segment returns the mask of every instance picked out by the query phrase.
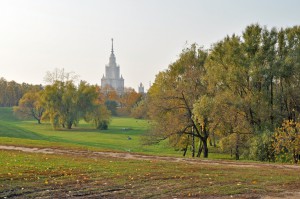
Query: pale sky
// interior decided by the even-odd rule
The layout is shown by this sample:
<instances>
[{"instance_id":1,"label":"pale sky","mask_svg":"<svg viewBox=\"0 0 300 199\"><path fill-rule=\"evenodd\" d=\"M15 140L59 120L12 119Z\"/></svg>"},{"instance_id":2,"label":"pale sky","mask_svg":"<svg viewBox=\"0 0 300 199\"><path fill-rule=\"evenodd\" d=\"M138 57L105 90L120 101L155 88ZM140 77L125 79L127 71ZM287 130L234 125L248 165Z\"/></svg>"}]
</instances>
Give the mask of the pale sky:
<instances>
[{"instance_id":1,"label":"pale sky","mask_svg":"<svg viewBox=\"0 0 300 199\"><path fill-rule=\"evenodd\" d=\"M79 75L81 79L93 84L101 85L101 78L105 71L105 65L108 64L111 48L111 38L114 38L114 47L116 58L125 81L125 86L136 89L141 81L148 90L149 82L153 82L157 73L167 68L169 64L175 61L183 48L193 43L209 48L214 43L233 33L240 35L247 25L258 23L269 28L276 27L288 27L300 24L300 0L161 0L0 0L0 76L9 81L14 80L19 83L44 84L43 79L47 71L52 71L56 68L63 68L68 72L73 72Z\"/></svg>"}]
</instances>

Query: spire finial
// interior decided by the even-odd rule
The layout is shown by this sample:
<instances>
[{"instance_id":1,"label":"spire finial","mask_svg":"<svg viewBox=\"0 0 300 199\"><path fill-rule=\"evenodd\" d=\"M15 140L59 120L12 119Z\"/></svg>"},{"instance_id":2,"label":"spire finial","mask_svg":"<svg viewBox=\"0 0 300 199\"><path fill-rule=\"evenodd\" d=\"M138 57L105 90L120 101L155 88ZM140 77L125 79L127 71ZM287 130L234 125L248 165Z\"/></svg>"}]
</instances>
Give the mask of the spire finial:
<instances>
[{"instance_id":1,"label":"spire finial","mask_svg":"<svg viewBox=\"0 0 300 199\"><path fill-rule=\"evenodd\" d=\"M113 53L114 52L113 47L113 38L111 39L112 43L112 48L111 52Z\"/></svg>"}]
</instances>

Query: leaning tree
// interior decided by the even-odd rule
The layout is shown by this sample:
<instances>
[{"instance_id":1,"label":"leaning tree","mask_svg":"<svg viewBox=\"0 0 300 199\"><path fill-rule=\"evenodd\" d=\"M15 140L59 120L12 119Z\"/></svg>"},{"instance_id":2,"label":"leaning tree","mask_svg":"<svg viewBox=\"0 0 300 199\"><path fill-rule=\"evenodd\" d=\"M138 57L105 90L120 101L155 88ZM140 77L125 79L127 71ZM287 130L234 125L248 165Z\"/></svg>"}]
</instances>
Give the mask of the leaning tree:
<instances>
[{"instance_id":1,"label":"leaning tree","mask_svg":"<svg viewBox=\"0 0 300 199\"><path fill-rule=\"evenodd\" d=\"M195 153L195 138L199 139L203 147L203 153L204 157L208 157L208 152L207 141L209 136L209 132L207 128L203 128L204 124L197 120L193 113L193 106L197 99L207 91L202 78L205 72L204 67L205 60L208 53L201 49L197 49L196 45L193 45L189 48L183 50L178 60L170 65L166 71L161 72L157 75L154 83L151 87L148 94L149 101L148 104L150 118L153 122L153 128L149 137L151 141L159 141L168 138L172 145L186 149L188 145L192 145L193 157Z\"/></svg>"}]
</instances>

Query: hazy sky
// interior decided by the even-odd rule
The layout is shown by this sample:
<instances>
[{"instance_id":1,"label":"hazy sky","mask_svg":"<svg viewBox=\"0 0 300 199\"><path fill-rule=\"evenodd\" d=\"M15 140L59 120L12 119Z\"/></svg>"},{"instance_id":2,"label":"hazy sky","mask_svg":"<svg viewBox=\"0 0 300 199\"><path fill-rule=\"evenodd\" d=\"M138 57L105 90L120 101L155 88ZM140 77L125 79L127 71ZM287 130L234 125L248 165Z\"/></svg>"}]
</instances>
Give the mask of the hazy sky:
<instances>
[{"instance_id":1,"label":"hazy sky","mask_svg":"<svg viewBox=\"0 0 300 199\"><path fill-rule=\"evenodd\" d=\"M141 81L148 90L149 81L153 82L157 73L167 68L169 64L176 60L182 49L188 44L196 43L207 48L212 44L222 39L228 34L236 33L240 35L247 25L255 23L269 27L284 27L300 25L300 0L294 0L168 0L0 0L0 76L8 80L37 84L44 84L43 79L47 71L52 71L56 68L63 68L67 71L80 75L80 79L85 80L92 84L100 85L102 76L105 71L105 66L108 62L111 49L111 38L114 38L114 46L117 62L121 68L121 73L125 80L125 86L136 88Z\"/></svg>"}]
</instances>

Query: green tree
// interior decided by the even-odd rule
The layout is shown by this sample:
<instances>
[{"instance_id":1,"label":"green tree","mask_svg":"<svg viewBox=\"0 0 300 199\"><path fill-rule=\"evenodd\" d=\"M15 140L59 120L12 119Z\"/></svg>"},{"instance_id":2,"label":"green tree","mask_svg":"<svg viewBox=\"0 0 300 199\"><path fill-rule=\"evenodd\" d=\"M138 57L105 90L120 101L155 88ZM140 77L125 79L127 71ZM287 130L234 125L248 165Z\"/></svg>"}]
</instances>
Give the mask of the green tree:
<instances>
[{"instance_id":1,"label":"green tree","mask_svg":"<svg viewBox=\"0 0 300 199\"><path fill-rule=\"evenodd\" d=\"M71 129L73 125L77 125L80 119L84 119L88 122L92 122L95 124L96 128L100 128L101 125L107 127L109 122L110 114L106 108L103 103L104 99L100 99L101 94L97 86L89 85L86 81L81 81L77 87L71 80L64 82L60 81L56 81L52 84L46 86L41 98L43 105L45 108L45 112L43 116L44 119L49 119L54 128L61 126L68 129Z\"/></svg>"},{"instance_id":2,"label":"green tree","mask_svg":"<svg viewBox=\"0 0 300 199\"><path fill-rule=\"evenodd\" d=\"M216 146L215 138L215 134L214 130L215 130L212 125L212 113L214 105L214 99L210 97L207 95L203 95L194 103L193 110L193 115L196 121L198 121L199 124L201 124L202 131L208 131L210 132L209 137L210 135L210 141L212 141L213 139L213 145L211 142L211 146L212 145Z\"/></svg>"},{"instance_id":3,"label":"green tree","mask_svg":"<svg viewBox=\"0 0 300 199\"><path fill-rule=\"evenodd\" d=\"M291 28L283 29L279 32L278 41L278 54L277 59L278 75L276 81L277 85L277 102L279 113L282 119L280 122L285 118L289 120L295 120L297 115L299 115L300 111L300 97L299 93L300 89L300 84L299 80L300 76L300 26L296 26Z\"/></svg>"},{"instance_id":4,"label":"green tree","mask_svg":"<svg viewBox=\"0 0 300 199\"><path fill-rule=\"evenodd\" d=\"M48 118L52 124L55 129L60 125L69 129L71 129L73 125L78 123L80 118L80 108L79 97L77 89L72 81L63 82L57 81L51 85L47 85L43 94L42 97L43 106L45 107L45 113L44 118Z\"/></svg>"},{"instance_id":5,"label":"green tree","mask_svg":"<svg viewBox=\"0 0 300 199\"><path fill-rule=\"evenodd\" d=\"M63 106L62 101L64 87L64 83L57 80L54 84L46 86L42 96L41 95L42 104L45 108L45 113L44 111L43 119L49 120L55 130L57 128L61 125L64 125L63 121L65 120L59 117L61 117L61 111L65 108L61 107Z\"/></svg>"},{"instance_id":6,"label":"green tree","mask_svg":"<svg viewBox=\"0 0 300 199\"><path fill-rule=\"evenodd\" d=\"M111 114L109 110L107 109L105 105L100 104L95 107L94 108L91 112L86 113L85 120L88 122L92 122L94 125L96 129L105 130L109 129L108 128L108 124L110 123Z\"/></svg>"},{"instance_id":7,"label":"green tree","mask_svg":"<svg viewBox=\"0 0 300 199\"><path fill-rule=\"evenodd\" d=\"M151 139L159 141L159 140L168 138L172 145L176 147L181 143L186 143L181 140L186 140L190 136L192 140L193 156L195 153L195 137L201 140L203 144L203 156L208 158L208 151L207 140L209 136L209 131L205 128L201 128L201 124L193 117L193 105L200 96L205 94L205 90L206 88L202 79L205 73L204 66L205 60L207 56L207 52L201 49L197 49L196 45L192 45L191 48L184 49L178 60L169 66L168 70L161 72L157 75L154 83L149 90L148 94L149 100L149 117L153 122L153 126Z\"/></svg>"},{"instance_id":8,"label":"green tree","mask_svg":"<svg viewBox=\"0 0 300 199\"><path fill-rule=\"evenodd\" d=\"M44 119L49 119L53 127L54 128L58 128L60 125L69 129L71 129L74 124L76 125L81 117L80 107L81 101L79 103L80 97L77 87L76 87L74 82L77 80L78 76L73 73L69 73L62 69L56 69L52 72L47 72L44 78L45 82L50 83L45 88L44 92L42 96L42 102L45 109L45 113L43 116Z\"/></svg>"},{"instance_id":9,"label":"green tree","mask_svg":"<svg viewBox=\"0 0 300 199\"><path fill-rule=\"evenodd\" d=\"M236 160L243 153L248 156L255 154L262 160L273 160L272 154L271 139L275 129L280 126L283 120L287 119L295 122L300 115L300 26L277 30L276 28L268 29L257 24L253 24L246 27L241 36L233 34L214 44L208 53L202 50L198 50L193 46L189 49L185 49L177 61L170 65L168 69L158 74L154 83L150 89L147 104L149 116L153 123L152 140L168 139L172 144L186 149L190 144L194 155L196 137L200 140L204 150L208 137L212 141L216 134L220 139L220 143L235 152ZM252 139L257 144L251 144Z\"/></svg>"},{"instance_id":10,"label":"green tree","mask_svg":"<svg viewBox=\"0 0 300 199\"><path fill-rule=\"evenodd\" d=\"M42 123L41 122L41 119L44 111L44 107L41 105L40 98L42 91L30 91L32 92L28 92L20 99L19 104L18 106L13 107L13 110L16 115L22 118L33 118L37 120L38 124Z\"/></svg>"},{"instance_id":11,"label":"green tree","mask_svg":"<svg viewBox=\"0 0 300 199\"><path fill-rule=\"evenodd\" d=\"M272 131L279 126L284 118L295 120L299 114L298 104L300 103L299 91L300 87L299 82L299 64L300 50L299 39L300 32L298 27L282 29L278 32L275 28L269 30L258 25L253 25L247 26L241 38L235 35L230 37L228 36L223 40L215 44L211 50L205 65L207 71L206 76L209 94L214 100L214 107L211 113L211 117L212 125L224 138L232 134L237 134L229 137L236 139L236 158L239 159L239 146L244 146L249 147L249 143L246 143L242 140L249 140L253 136L263 136L263 132L268 131ZM262 142L264 139L256 139Z\"/></svg>"},{"instance_id":12,"label":"green tree","mask_svg":"<svg viewBox=\"0 0 300 199\"><path fill-rule=\"evenodd\" d=\"M111 113L106 107L104 103L103 104L104 101L103 96L100 91L99 87L91 85L90 86L87 82L81 81L78 88L78 108L80 111L80 115L88 122L92 122L95 126L96 129L105 130L108 128L108 125L110 121Z\"/></svg>"},{"instance_id":13,"label":"green tree","mask_svg":"<svg viewBox=\"0 0 300 199\"><path fill-rule=\"evenodd\" d=\"M250 85L249 67L245 66L245 56L243 52L243 48L239 37L234 35L231 37L227 37L222 41L218 42L211 51L206 63L205 67L207 71L205 79L207 79L208 85L208 92L213 100L213 107L210 111L211 128L220 133L221 136L225 137L229 136L235 139L235 151L236 159L239 159L240 153L241 140L243 140L245 135L249 134L252 131L255 119L253 115L252 99L253 95ZM230 136L231 134L235 134L235 136Z\"/></svg>"},{"instance_id":14,"label":"green tree","mask_svg":"<svg viewBox=\"0 0 300 199\"><path fill-rule=\"evenodd\" d=\"M274 132L272 132L267 130L261 134L258 134L253 137L248 141L250 141L249 158L253 160L275 162L275 158L274 139Z\"/></svg>"}]
</instances>

